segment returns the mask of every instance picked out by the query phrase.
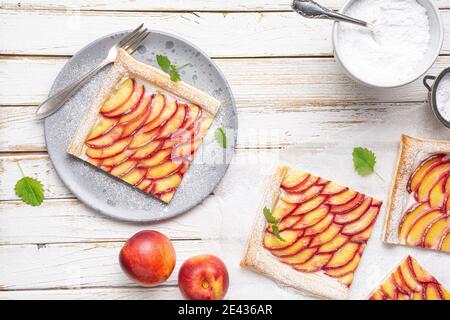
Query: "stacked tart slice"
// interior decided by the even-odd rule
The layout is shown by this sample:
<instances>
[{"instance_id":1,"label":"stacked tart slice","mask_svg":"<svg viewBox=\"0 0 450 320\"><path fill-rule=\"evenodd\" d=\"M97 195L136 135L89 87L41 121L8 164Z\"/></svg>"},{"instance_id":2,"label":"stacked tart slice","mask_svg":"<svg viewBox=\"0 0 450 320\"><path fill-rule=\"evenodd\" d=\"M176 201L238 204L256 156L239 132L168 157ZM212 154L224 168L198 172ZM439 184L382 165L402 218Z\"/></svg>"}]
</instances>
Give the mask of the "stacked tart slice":
<instances>
[{"instance_id":1,"label":"stacked tart slice","mask_svg":"<svg viewBox=\"0 0 450 320\"><path fill-rule=\"evenodd\" d=\"M399 159L392 187L385 226L384 237L385 242L450 252L450 143L445 141L421 140L402 135Z\"/></svg>"},{"instance_id":2,"label":"stacked tart slice","mask_svg":"<svg viewBox=\"0 0 450 320\"><path fill-rule=\"evenodd\" d=\"M82 121L68 149L69 153L85 161L135 187L167 203L171 201L196 151L213 120L221 103L205 93L182 82L172 82L168 76L159 70L135 60L124 51L120 50L114 65L93 102L86 112Z\"/></svg>"},{"instance_id":3,"label":"stacked tart slice","mask_svg":"<svg viewBox=\"0 0 450 320\"><path fill-rule=\"evenodd\" d=\"M370 298L372 300L450 300L450 293L432 276L424 269L420 266L416 260L409 255L405 260L400 263L391 274L386 277L378 288L371 293Z\"/></svg>"},{"instance_id":4,"label":"stacked tart slice","mask_svg":"<svg viewBox=\"0 0 450 320\"><path fill-rule=\"evenodd\" d=\"M246 253L241 263L243 267L250 267L284 284L319 297L339 299L347 298L352 281L379 212L382 202L364 194L306 172L283 166L278 168L270 182L248 242ZM267 210L271 210L271 217L267 219Z\"/></svg>"}]
</instances>

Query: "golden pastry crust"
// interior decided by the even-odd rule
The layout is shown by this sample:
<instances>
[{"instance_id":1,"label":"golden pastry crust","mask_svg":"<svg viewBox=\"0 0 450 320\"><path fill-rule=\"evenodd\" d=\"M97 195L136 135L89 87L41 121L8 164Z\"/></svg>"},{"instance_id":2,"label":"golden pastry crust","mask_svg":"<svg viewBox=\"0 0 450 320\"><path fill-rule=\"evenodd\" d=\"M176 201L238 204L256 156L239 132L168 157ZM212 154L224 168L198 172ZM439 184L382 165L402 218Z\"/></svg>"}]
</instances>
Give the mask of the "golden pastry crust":
<instances>
[{"instance_id":1,"label":"golden pastry crust","mask_svg":"<svg viewBox=\"0 0 450 320\"><path fill-rule=\"evenodd\" d=\"M68 153L80 158L85 159L84 153L85 141L89 132L97 120L98 115L103 103L111 93L112 89L116 87L125 79L129 77L136 77L141 79L156 87L168 92L175 96L197 105L210 114L213 119L220 106L220 101L210 96L202 91L191 86L182 81L176 82L171 81L169 76L165 73L153 67L140 62L131 57L126 51L120 49L113 66L109 72L98 93L86 111L80 124L67 150Z\"/></svg>"},{"instance_id":2,"label":"golden pastry crust","mask_svg":"<svg viewBox=\"0 0 450 320\"><path fill-rule=\"evenodd\" d=\"M273 210L281 192L281 184L287 173L294 169L284 166L279 166L275 173L270 179L267 189L263 197L262 203L256 216L256 219L248 240L244 256L241 262L242 267L250 268L255 271L271 278L281 285L290 287L310 295L325 299L347 299L349 295L349 288L340 282L338 278L331 277L322 272L302 272L295 269L292 266L282 262L267 249L263 245L264 238L267 225L266 219L262 213L264 206Z\"/></svg>"},{"instance_id":3,"label":"golden pastry crust","mask_svg":"<svg viewBox=\"0 0 450 320\"><path fill-rule=\"evenodd\" d=\"M414 138L406 135L402 135L400 140L399 153L393 181L392 181L386 216L385 215L384 227L382 235L383 242L394 244L400 244L399 233L399 225L404 214L408 208L407 197L407 188L408 182L411 176L422 161L433 154L446 153L450 154L450 142L446 141L430 140Z\"/></svg>"}]
</instances>

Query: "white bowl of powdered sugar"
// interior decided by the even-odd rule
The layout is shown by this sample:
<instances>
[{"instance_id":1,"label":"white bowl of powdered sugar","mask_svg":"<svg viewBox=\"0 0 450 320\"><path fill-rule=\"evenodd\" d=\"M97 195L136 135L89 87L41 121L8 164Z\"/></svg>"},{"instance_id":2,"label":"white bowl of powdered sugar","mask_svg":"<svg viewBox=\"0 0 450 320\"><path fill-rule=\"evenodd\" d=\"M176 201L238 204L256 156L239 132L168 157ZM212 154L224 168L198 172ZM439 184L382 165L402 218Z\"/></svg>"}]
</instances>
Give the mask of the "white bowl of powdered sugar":
<instances>
[{"instance_id":1,"label":"white bowl of powdered sugar","mask_svg":"<svg viewBox=\"0 0 450 320\"><path fill-rule=\"evenodd\" d=\"M386 88L403 86L419 78L432 66L439 54L443 40L443 28L438 9L431 0L349 0L340 12L352 17L360 19L371 24L368 28L346 23L336 22L333 28L333 42L336 59L351 78L369 86Z\"/></svg>"}]
</instances>

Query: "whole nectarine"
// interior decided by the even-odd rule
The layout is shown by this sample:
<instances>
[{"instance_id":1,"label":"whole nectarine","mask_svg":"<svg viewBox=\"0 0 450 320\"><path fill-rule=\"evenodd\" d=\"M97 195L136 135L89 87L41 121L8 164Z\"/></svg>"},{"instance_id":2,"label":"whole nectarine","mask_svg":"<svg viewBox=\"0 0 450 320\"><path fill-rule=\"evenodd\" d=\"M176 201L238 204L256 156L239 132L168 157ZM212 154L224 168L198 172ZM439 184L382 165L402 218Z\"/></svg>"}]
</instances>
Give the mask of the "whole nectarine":
<instances>
[{"instance_id":1,"label":"whole nectarine","mask_svg":"<svg viewBox=\"0 0 450 320\"><path fill-rule=\"evenodd\" d=\"M218 258L212 255L198 255L186 260L181 267L178 276L179 287L182 294L186 299L193 300L218 300L223 299L228 289L229 281L228 271L224 263Z\"/></svg>"},{"instance_id":2,"label":"whole nectarine","mask_svg":"<svg viewBox=\"0 0 450 320\"><path fill-rule=\"evenodd\" d=\"M138 232L125 243L120 252L119 258L120 264L123 270L132 280L141 285L150 287L158 285L167 280L173 271L176 258L175 251L171 242L167 237L159 232L150 230Z\"/></svg>"}]
</instances>

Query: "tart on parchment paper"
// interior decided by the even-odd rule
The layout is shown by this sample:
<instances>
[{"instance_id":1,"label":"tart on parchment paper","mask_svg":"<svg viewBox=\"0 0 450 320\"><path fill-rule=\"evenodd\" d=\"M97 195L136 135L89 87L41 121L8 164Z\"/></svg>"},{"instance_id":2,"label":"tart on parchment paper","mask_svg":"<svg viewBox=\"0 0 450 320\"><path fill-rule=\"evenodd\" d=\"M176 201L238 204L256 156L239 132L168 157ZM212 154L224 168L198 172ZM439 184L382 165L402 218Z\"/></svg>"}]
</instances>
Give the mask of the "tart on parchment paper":
<instances>
[{"instance_id":1,"label":"tart on parchment paper","mask_svg":"<svg viewBox=\"0 0 450 320\"><path fill-rule=\"evenodd\" d=\"M450 253L450 142L446 141L424 140L402 135L397 165L391 189L383 235L383 240L388 243L405 245L437 250Z\"/></svg>"},{"instance_id":2,"label":"tart on parchment paper","mask_svg":"<svg viewBox=\"0 0 450 320\"><path fill-rule=\"evenodd\" d=\"M221 105L219 101L203 92L181 81L173 82L164 72L135 60L123 50L119 50L116 60L100 90L85 113L83 119L68 148L69 153L97 167L131 185L167 203L171 201L195 153Z\"/></svg>"},{"instance_id":3,"label":"tart on parchment paper","mask_svg":"<svg viewBox=\"0 0 450 320\"><path fill-rule=\"evenodd\" d=\"M300 170L296 170L285 166L279 166L270 180L247 244L245 255L241 262L241 266L250 268L269 277L282 284L318 297L333 299L348 299L350 286L377 217L379 213L382 202L358 192ZM270 209L279 229L281 240L263 215L264 208Z\"/></svg>"}]
</instances>

